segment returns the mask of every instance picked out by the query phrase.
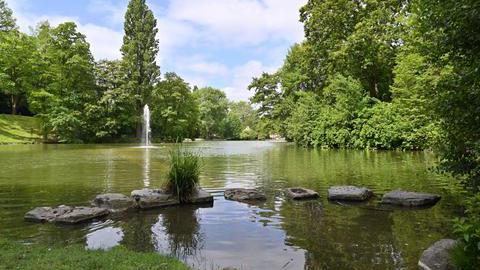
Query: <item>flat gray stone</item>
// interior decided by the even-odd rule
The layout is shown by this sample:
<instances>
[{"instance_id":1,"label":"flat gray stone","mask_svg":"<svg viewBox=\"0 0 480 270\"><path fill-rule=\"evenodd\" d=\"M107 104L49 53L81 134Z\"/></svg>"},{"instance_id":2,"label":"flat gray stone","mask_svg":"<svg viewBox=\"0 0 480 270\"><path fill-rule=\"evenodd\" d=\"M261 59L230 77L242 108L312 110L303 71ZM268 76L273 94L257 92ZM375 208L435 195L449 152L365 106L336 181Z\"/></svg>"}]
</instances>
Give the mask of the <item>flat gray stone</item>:
<instances>
[{"instance_id":1,"label":"flat gray stone","mask_svg":"<svg viewBox=\"0 0 480 270\"><path fill-rule=\"evenodd\" d=\"M123 194L117 193L107 193L105 194L101 194L96 196L93 202L94 205L98 207L107 209L111 211L111 212L115 212L124 211L133 207L133 199Z\"/></svg>"},{"instance_id":2,"label":"flat gray stone","mask_svg":"<svg viewBox=\"0 0 480 270\"><path fill-rule=\"evenodd\" d=\"M449 251L454 248L457 243L454 239L441 239L435 243L423 252L418 264L419 268L425 270L451 270L455 269L450 256Z\"/></svg>"},{"instance_id":3,"label":"flat gray stone","mask_svg":"<svg viewBox=\"0 0 480 270\"><path fill-rule=\"evenodd\" d=\"M180 203L178 199L170 193L168 193L161 189L149 189L145 188L140 190L135 190L131 192L131 196L134 202L134 206L137 208L144 209L174 205L176 205Z\"/></svg>"},{"instance_id":4,"label":"flat gray stone","mask_svg":"<svg viewBox=\"0 0 480 270\"><path fill-rule=\"evenodd\" d=\"M206 191L200 188L197 188L197 192L194 194L192 196L189 200L188 203L193 204L200 204L213 203L214 199L212 195Z\"/></svg>"},{"instance_id":5,"label":"flat gray stone","mask_svg":"<svg viewBox=\"0 0 480 270\"><path fill-rule=\"evenodd\" d=\"M248 201L262 201L266 200L266 197L264 193L259 191L255 189L239 188L232 188L230 189L226 189L224 193L224 197L229 200L239 201L243 202Z\"/></svg>"},{"instance_id":6,"label":"flat gray stone","mask_svg":"<svg viewBox=\"0 0 480 270\"><path fill-rule=\"evenodd\" d=\"M318 193L312 190L299 187L294 187L296 188L287 188L286 191L286 195L291 199L298 200L311 199L315 199L319 197Z\"/></svg>"},{"instance_id":7,"label":"flat gray stone","mask_svg":"<svg viewBox=\"0 0 480 270\"><path fill-rule=\"evenodd\" d=\"M25 214L24 218L26 221L37 222L51 222L55 221L58 217L72 210L74 208L73 207L61 205L62 206L54 207L37 207L31 210Z\"/></svg>"},{"instance_id":8,"label":"flat gray stone","mask_svg":"<svg viewBox=\"0 0 480 270\"><path fill-rule=\"evenodd\" d=\"M61 205L57 207L38 207L30 211L25 214L24 219L28 221L39 222L52 222L67 223L71 224L78 223L109 214L109 211L106 209L95 207L74 207Z\"/></svg>"},{"instance_id":9,"label":"flat gray stone","mask_svg":"<svg viewBox=\"0 0 480 270\"><path fill-rule=\"evenodd\" d=\"M366 200L371 197L373 193L370 189L364 187L348 186L333 186L328 189L328 199L333 200L357 201L362 201Z\"/></svg>"},{"instance_id":10,"label":"flat gray stone","mask_svg":"<svg viewBox=\"0 0 480 270\"><path fill-rule=\"evenodd\" d=\"M395 205L412 207L429 206L435 205L441 198L441 196L435 194L416 192L412 192L399 190L395 190L387 193L384 195L381 202L385 204L390 204Z\"/></svg>"},{"instance_id":11,"label":"flat gray stone","mask_svg":"<svg viewBox=\"0 0 480 270\"><path fill-rule=\"evenodd\" d=\"M109 214L109 210L104 208L94 207L74 207L69 211L68 211L62 215L58 216L53 222L61 223L74 224L87 221L95 218L102 217Z\"/></svg>"}]
</instances>

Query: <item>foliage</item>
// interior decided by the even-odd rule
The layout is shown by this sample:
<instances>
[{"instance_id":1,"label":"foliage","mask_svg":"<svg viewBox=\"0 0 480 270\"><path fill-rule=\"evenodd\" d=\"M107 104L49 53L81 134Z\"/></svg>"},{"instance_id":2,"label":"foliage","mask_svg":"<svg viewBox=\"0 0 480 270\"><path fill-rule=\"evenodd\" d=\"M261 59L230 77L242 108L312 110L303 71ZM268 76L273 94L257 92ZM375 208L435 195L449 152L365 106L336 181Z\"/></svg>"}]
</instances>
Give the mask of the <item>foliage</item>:
<instances>
[{"instance_id":1,"label":"foliage","mask_svg":"<svg viewBox=\"0 0 480 270\"><path fill-rule=\"evenodd\" d=\"M141 134L141 121L140 117L143 106L150 102L153 86L158 82L160 74L159 68L156 63L156 58L159 47L159 43L156 37L158 30L156 26L156 20L152 12L148 7L145 0L130 0L125 16L124 29L125 33L121 49L122 55L122 64L126 78L125 86L128 91L135 99L136 133L138 139Z\"/></svg>"},{"instance_id":2,"label":"foliage","mask_svg":"<svg viewBox=\"0 0 480 270\"><path fill-rule=\"evenodd\" d=\"M51 132L61 141L70 142L85 140L92 136L91 130L87 129L87 119L84 113L86 106L95 100L95 84L93 70L93 58L90 51L90 47L85 36L77 31L75 23L68 22L52 28L46 23L40 25L37 33L38 49L41 57L38 63L39 67L36 74L37 78L33 90L28 94L28 98L31 111L37 114L43 121L43 129L45 134Z\"/></svg>"},{"instance_id":3,"label":"foliage","mask_svg":"<svg viewBox=\"0 0 480 270\"><path fill-rule=\"evenodd\" d=\"M31 91L34 81L34 72L37 60L36 47L33 38L17 31L0 31L0 51L3 51L0 55L0 91L9 96L11 110L11 114L16 115L21 100L26 98L26 94Z\"/></svg>"},{"instance_id":4,"label":"foliage","mask_svg":"<svg viewBox=\"0 0 480 270\"><path fill-rule=\"evenodd\" d=\"M195 98L199 108L199 115L198 132L201 137L210 139L216 137L220 137L222 134L221 124L224 118L226 117L228 109L228 101L224 92L218 89L210 87L206 87L197 90L192 93Z\"/></svg>"},{"instance_id":5,"label":"foliage","mask_svg":"<svg viewBox=\"0 0 480 270\"><path fill-rule=\"evenodd\" d=\"M466 208L465 213L465 217L455 219L454 230L455 233L458 237L460 242L459 246L462 252L454 254L453 258L454 258L456 264L460 269L471 270L480 268L480 194L476 194L468 198L465 205Z\"/></svg>"},{"instance_id":6,"label":"foliage","mask_svg":"<svg viewBox=\"0 0 480 270\"><path fill-rule=\"evenodd\" d=\"M166 73L164 79L155 86L152 95L152 130L154 135L164 140L173 141L181 141L185 138L194 138L195 134L195 128L198 118L198 105L191 92L189 85L180 77L174 73Z\"/></svg>"},{"instance_id":7,"label":"foliage","mask_svg":"<svg viewBox=\"0 0 480 270\"><path fill-rule=\"evenodd\" d=\"M462 176L469 189L480 191L480 123L478 119L480 112L480 97L479 93L480 77L480 38L478 24L480 9L477 1L467 0L455 1L451 0L443 1L433 1L417 0L413 6L414 16L411 23L416 26L412 31L412 35L415 41L415 50L424 57L428 69L420 74L430 77L430 86L426 90L426 94L429 98L429 107L440 122L443 133L440 151L443 169L458 176Z\"/></svg>"},{"instance_id":8,"label":"foliage","mask_svg":"<svg viewBox=\"0 0 480 270\"><path fill-rule=\"evenodd\" d=\"M38 270L57 269L61 269L65 270L70 269L118 269L123 270L146 269L173 269L178 270L189 269L188 267L176 259L154 253L141 253L130 251L121 246L116 247L108 251L94 250L86 250L83 246L77 245L62 247L51 247L37 244L29 245L11 242L6 240L0 240L0 252L1 269L33 269Z\"/></svg>"},{"instance_id":9,"label":"foliage","mask_svg":"<svg viewBox=\"0 0 480 270\"><path fill-rule=\"evenodd\" d=\"M221 124L222 136L225 139L238 139L240 138L240 134L242 131L242 123L239 117L233 113L229 112L226 117L222 120Z\"/></svg>"},{"instance_id":10,"label":"foliage","mask_svg":"<svg viewBox=\"0 0 480 270\"><path fill-rule=\"evenodd\" d=\"M168 175L167 189L174 194L176 194L180 202L188 202L191 196L195 193L199 179L200 167L200 159L198 155L178 147L170 152L170 169Z\"/></svg>"},{"instance_id":11,"label":"foliage","mask_svg":"<svg viewBox=\"0 0 480 270\"><path fill-rule=\"evenodd\" d=\"M16 22L15 18L13 17L13 13L11 9L7 7L5 0L0 0L0 32L7 31L9 31L17 29Z\"/></svg>"},{"instance_id":12,"label":"foliage","mask_svg":"<svg viewBox=\"0 0 480 270\"><path fill-rule=\"evenodd\" d=\"M94 141L106 141L133 133L133 127L135 123L135 116L134 99L128 92L124 85L124 74L119 60L110 61L108 60L102 60L95 64L94 71L96 86L96 101L86 106L86 115L89 127L94 133Z\"/></svg>"}]
</instances>

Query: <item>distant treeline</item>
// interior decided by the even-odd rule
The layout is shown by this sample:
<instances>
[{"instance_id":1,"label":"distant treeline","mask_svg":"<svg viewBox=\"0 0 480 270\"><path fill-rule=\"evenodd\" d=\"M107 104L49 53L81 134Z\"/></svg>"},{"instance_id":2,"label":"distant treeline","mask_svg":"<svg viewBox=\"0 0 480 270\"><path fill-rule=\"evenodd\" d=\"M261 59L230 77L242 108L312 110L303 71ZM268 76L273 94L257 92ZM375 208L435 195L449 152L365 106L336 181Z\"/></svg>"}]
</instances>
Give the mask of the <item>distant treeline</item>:
<instances>
[{"instance_id":1,"label":"distant treeline","mask_svg":"<svg viewBox=\"0 0 480 270\"><path fill-rule=\"evenodd\" d=\"M94 142L133 141L141 135L141 118L143 105L148 104L152 111L152 128L154 140L179 141L185 138L194 138L253 139L258 137L255 131L256 113L248 102L229 102L223 91L209 87L203 88L191 87L175 73L167 73L160 77L160 68L156 63L158 47L156 20L144 0L130 0L125 17L124 31L125 35L121 50L123 59L94 61L86 36L77 31L77 26L72 22L66 22L52 28L48 22L40 22L30 35L20 32L17 26L12 12L6 5L4 0L0 0L0 113L31 115L41 119L44 139L59 142Z\"/></svg>"}]
</instances>

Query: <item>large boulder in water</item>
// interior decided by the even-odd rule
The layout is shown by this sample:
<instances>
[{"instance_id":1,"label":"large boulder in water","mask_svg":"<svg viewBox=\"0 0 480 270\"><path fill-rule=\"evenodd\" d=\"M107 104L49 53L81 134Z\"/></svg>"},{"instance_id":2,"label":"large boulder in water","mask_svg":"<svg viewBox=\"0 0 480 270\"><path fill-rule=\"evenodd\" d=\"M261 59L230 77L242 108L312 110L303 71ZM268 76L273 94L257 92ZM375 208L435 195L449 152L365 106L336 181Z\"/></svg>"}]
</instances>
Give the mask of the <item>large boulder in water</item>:
<instances>
[{"instance_id":1,"label":"large boulder in water","mask_svg":"<svg viewBox=\"0 0 480 270\"><path fill-rule=\"evenodd\" d=\"M400 190L395 190L384 194L381 202L385 204L389 204L403 206L412 207L431 206L436 204L441 198L441 196L435 194L416 192L412 192Z\"/></svg>"},{"instance_id":2,"label":"large boulder in water","mask_svg":"<svg viewBox=\"0 0 480 270\"><path fill-rule=\"evenodd\" d=\"M458 242L452 239L443 239L434 243L434 244L424 251L418 263L419 269L428 270L451 270L455 269L450 256L449 252L453 249Z\"/></svg>"},{"instance_id":3,"label":"large boulder in water","mask_svg":"<svg viewBox=\"0 0 480 270\"><path fill-rule=\"evenodd\" d=\"M51 222L55 221L55 219L64 214L72 210L73 207L62 205L61 206L55 207L37 207L31 210L24 215L24 219L27 221L38 222Z\"/></svg>"},{"instance_id":4,"label":"large boulder in water","mask_svg":"<svg viewBox=\"0 0 480 270\"><path fill-rule=\"evenodd\" d=\"M139 190L135 190L131 192L131 196L134 202L134 206L137 208L144 209L174 205L179 204L179 200L174 196L172 194L165 191L161 189L151 189L146 188Z\"/></svg>"},{"instance_id":5,"label":"large boulder in water","mask_svg":"<svg viewBox=\"0 0 480 270\"><path fill-rule=\"evenodd\" d=\"M111 211L112 212L117 212L127 210L133 207L133 202L132 198L120 193L107 193L105 194L101 194L96 196L93 202L94 205L98 207L107 209Z\"/></svg>"},{"instance_id":6,"label":"large boulder in water","mask_svg":"<svg viewBox=\"0 0 480 270\"><path fill-rule=\"evenodd\" d=\"M373 193L372 192L371 190L364 187L348 186L333 186L328 189L328 199L333 200L357 201L362 201L366 200L371 197Z\"/></svg>"},{"instance_id":7,"label":"large boulder in water","mask_svg":"<svg viewBox=\"0 0 480 270\"><path fill-rule=\"evenodd\" d=\"M229 200L239 201L243 202L262 201L266 200L266 197L264 193L259 191L255 189L239 188L233 188L229 189L226 189L224 193L224 197Z\"/></svg>"},{"instance_id":8,"label":"large boulder in water","mask_svg":"<svg viewBox=\"0 0 480 270\"><path fill-rule=\"evenodd\" d=\"M38 207L26 213L24 217L26 221L41 222L54 222L72 224L78 223L86 221L109 214L109 212L107 209L95 207L76 207L66 206L62 205L57 207Z\"/></svg>"},{"instance_id":9,"label":"large boulder in water","mask_svg":"<svg viewBox=\"0 0 480 270\"><path fill-rule=\"evenodd\" d=\"M312 190L304 188L298 187L294 187L296 188L287 188L286 190L286 194L290 199L299 200L311 199L315 199L319 197L318 193Z\"/></svg>"}]
</instances>

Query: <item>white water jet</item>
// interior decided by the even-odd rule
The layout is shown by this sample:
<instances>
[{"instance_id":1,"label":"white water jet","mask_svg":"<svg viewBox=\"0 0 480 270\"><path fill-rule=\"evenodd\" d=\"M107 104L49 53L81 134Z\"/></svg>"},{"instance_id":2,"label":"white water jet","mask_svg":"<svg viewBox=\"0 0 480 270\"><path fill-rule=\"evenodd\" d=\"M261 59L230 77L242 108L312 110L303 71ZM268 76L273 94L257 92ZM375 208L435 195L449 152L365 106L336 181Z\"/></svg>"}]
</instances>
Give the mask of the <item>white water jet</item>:
<instances>
[{"instance_id":1,"label":"white water jet","mask_svg":"<svg viewBox=\"0 0 480 270\"><path fill-rule=\"evenodd\" d=\"M142 138L142 142L143 146L150 146L150 138L151 134L150 121L150 110L148 105L145 105L143 111L143 123Z\"/></svg>"}]
</instances>

